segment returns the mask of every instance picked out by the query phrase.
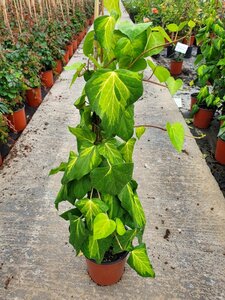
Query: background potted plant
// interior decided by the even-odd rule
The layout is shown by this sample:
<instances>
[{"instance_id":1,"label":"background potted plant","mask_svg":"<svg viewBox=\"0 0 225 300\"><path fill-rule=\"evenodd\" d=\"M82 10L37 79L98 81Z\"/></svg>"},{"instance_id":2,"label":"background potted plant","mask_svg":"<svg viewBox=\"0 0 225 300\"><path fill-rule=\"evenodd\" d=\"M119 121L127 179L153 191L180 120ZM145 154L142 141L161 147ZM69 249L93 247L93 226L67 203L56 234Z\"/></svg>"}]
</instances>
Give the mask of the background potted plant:
<instances>
[{"instance_id":1,"label":"background potted plant","mask_svg":"<svg viewBox=\"0 0 225 300\"><path fill-rule=\"evenodd\" d=\"M11 64L7 62L5 57L2 53L2 59L0 62L0 97L7 107L10 113L8 116L9 119L16 131L20 132L25 128L27 123L26 121L26 117L24 105L24 100L21 95L22 91L26 90L27 88L24 77L21 71L15 67Z\"/></svg>"},{"instance_id":2,"label":"background potted plant","mask_svg":"<svg viewBox=\"0 0 225 300\"><path fill-rule=\"evenodd\" d=\"M63 213L61 217L70 222L69 230L70 236L69 240L75 249L77 254L83 253L87 260L87 266L89 274L94 281L101 285L108 285L117 282L123 274L126 257L129 265L140 275L144 277L155 277L154 272L147 254L146 244L142 241L146 221L143 209L137 193L138 184L133 178L133 164L132 155L135 143L146 130L142 127L137 127L134 134L134 103L143 95L143 71L149 66L161 82L165 82L174 94L180 86L180 81L175 81L164 67L156 66L148 59L149 55L157 54L163 50L164 38L168 37L163 28L150 28L150 24L146 23L135 25L128 21L124 22L117 22L120 14L119 5L108 1L105 5L110 14L109 16L101 16L94 21L94 31L89 32L84 43L83 50L89 62L75 63L66 70L75 70L72 85L78 76L84 76L86 83L82 94L74 104L80 113L80 122L75 128L69 127L70 132L77 138L77 152L71 151L67 162L61 163L59 167L50 171L50 175L63 171L62 185L55 201L56 209L62 201L67 201L72 205L71 209ZM181 124L172 124L167 123L167 130L173 144L177 150L181 151L184 138L184 130ZM116 266L121 270L115 271Z\"/></svg>"},{"instance_id":3,"label":"background potted plant","mask_svg":"<svg viewBox=\"0 0 225 300\"><path fill-rule=\"evenodd\" d=\"M220 98L212 93L209 92L209 90L208 86L203 86L205 87L201 88L198 94L197 99L197 103L193 105L192 110L192 115L194 115L194 126L198 127L203 129L208 128L212 120L217 107L221 104L221 102Z\"/></svg>"},{"instance_id":4,"label":"background potted plant","mask_svg":"<svg viewBox=\"0 0 225 300\"><path fill-rule=\"evenodd\" d=\"M224 120L221 124L220 129L218 134L218 138L216 146L215 155L216 160L220 163L224 165L225 165L225 124Z\"/></svg>"}]
</instances>

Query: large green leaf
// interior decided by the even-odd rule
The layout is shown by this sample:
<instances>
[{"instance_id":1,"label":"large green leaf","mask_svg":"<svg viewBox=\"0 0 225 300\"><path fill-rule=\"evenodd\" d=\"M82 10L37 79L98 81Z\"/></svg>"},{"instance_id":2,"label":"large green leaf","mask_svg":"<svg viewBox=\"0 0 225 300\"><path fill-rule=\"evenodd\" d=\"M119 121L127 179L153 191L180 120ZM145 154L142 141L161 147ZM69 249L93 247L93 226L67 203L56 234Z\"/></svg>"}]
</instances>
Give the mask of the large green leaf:
<instances>
[{"instance_id":1,"label":"large green leaf","mask_svg":"<svg viewBox=\"0 0 225 300\"><path fill-rule=\"evenodd\" d=\"M74 83L78 77L78 75L79 77L82 70L83 70L86 65L86 63L78 62L74 63L73 65L67 66L64 68L66 71L70 71L75 70L75 74L73 76L70 86L71 87Z\"/></svg>"},{"instance_id":2,"label":"large green leaf","mask_svg":"<svg viewBox=\"0 0 225 300\"><path fill-rule=\"evenodd\" d=\"M137 127L135 131L136 135L136 136L140 141L140 139L145 132L146 130L147 129L143 126L139 127Z\"/></svg>"},{"instance_id":3,"label":"large green leaf","mask_svg":"<svg viewBox=\"0 0 225 300\"><path fill-rule=\"evenodd\" d=\"M60 215L60 217L67 221L69 221L71 217L71 214L74 218L74 220L79 218L82 215L80 211L76 208L73 208L71 209L67 211L66 211Z\"/></svg>"},{"instance_id":4,"label":"large green leaf","mask_svg":"<svg viewBox=\"0 0 225 300\"><path fill-rule=\"evenodd\" d=\"M102 160L97 148L97 146L93 145L92 146L85 148L82 150L77 158L73 160L73 164L71 161L71 166L69 161L70 168L67 167L66 172L65 170L64 176L62 180L62 183L66 183L75 179L79 180L80 179L87 174L101 163Z\"/></svg>"},{"instance_id":5,"label":"large green leaf","mask_svg":"<svg viewBox=\"0 0 225 300\"><path fill-rule=\"evenodd\" d=\"M115 143L113 140L109 140L103 143L98 146L99 148L98 147L99 152L104 158L108 159L109 162L113 164L118 164L123 162L123 159L120 152L115 145Z\"/></svg>"},{"instance_id":6,"label":"large green leaf","mask_svg":"<svg viewBox=\"0 0 225 300\"><path fill-rule=\"evenodd\" d=\"M136 225L141 228L145 226L146 221L143 209L140 201L136 192L134 192L132 188L130 183L128 183L123 189L119 195L120 196L118 196L120 200L122 205L127 211L133 219Z\"/></svg>"},{"instance_id":7,"label":"large green leaf","mask_svg":"<svg viewBox=\"0 0 225 300\"><path fill-rule=\"evenodd\" d=\"M78 180L74 180L69 182L67 185L68 200L70 200L74 201L74 200L83 198L91 189L91 184L90 177L91 176L87 175Z\"/></svg>"},{"instance_id":8,"label":"large green leaf","mask_svg":"<svg viewBox=\"0 0 225 300\"><path fill-rule=\"evenodd\" d=\"M158 32L152 31L149 27L148 32L148 36L146 45L145 50L145 51L149 50L145 56L150 56L158 54L164 49L164 46L165 40L163 36L160 32Z\"/></svg>"},{"instance_id":9,"label":"large green leaf","mask_svg":"<svg viewBox=\"0 0 225 300\"><path fill-rule=\"evenodd\" d=\"M59 166L53 169L51 169L51 172L50 170L49 175L53 175L56 174L61 171L65 171L66 167L67 167L67 163L66 162L62 162Z\"/></svg>"},{"instance_id":10,"label":"large green leaf","mask_svg":"<svg viewBox=\"0 0 225 300\"><path fill-rule=\"evenodd\" d=\"M102 200L108 205L109 209L107 212L107 213L110 218L111 219L115 219L116 217L121 218L123 216L124 212L123 208L121 207L121 203L117 197L109 194L106 194L102 193Z\"/></svg>"},{"instance_id":11,"label":"large green leaf","mask_svg":"<svg viewBox=\"0 0 225 300\"><path fill-rule=\"evenodd\" d=\"M76 152L70 151L69 158L66 169L65 168L64 175L61 181L63 184L69 181L70 178L72 178L71 180L73 179L74 167L77 160L77 154L75 153Z\"/></svg>"},{"instance_id":12,"label":"large green leaf","mask_svg":"<svg viewBox=\"0 0 225 300\"><path fill-rule=\"evenodd\" d=\"M78 150L82 146L88 147L93 145L96 139L96 134L92 132L89 128L81 128L77 127L75 128L69 127L69 131L74 135L76 136L78 145Z\"/></svg>"},{"instance_id":13,"label":"large green leaf","mask_svg":"<svg viewBox=\"0 0 225 300\"><path fill-rule=\"evenodd\" d=\"M116 133L120 123L122 115L126 108L128 106L138 100L138 98L142 95L143 91L143 86L142 82L141 77L138 73L127 70L118 70L113 71L109 70L98 70L86 84L85 90L91 106L96 113L101 118L103 127L109 135Z\"/></svg>"},{"instance_id":14,"label":"large green leaf","mask_svg":"<svg viewBox=\"0 0 225 300\"><path fill-rule=\"evenodd\" d=\"M131 163L122 163L124 164L111 165L94 169L91 173L92 186L101 192L106 193L113 195L115 195L119 194L126 184L131 180L133 171L133 164Z\"/></svg>"},{"instance_id":15,"label":"large green leaf","mask_svg":"<svg viewBox=\"0 0 225 300\"><path fill-rule=\"evenodd\" d=\"M129 257L127 261L131 268L133 268L137 273L143 277L155 277L155 274L147 254L146 246L145 244L141 244L133 249L131 252Z\"/></svg>"},{"instance_id":16,"label":"large green leaf","mask_svg":"<svg viewBox=\"0 0 225 300\"><path fill-rule=\"evenodd\" d=\"M75 200L83 198L91 189L91 183L90 178L88 175L83 177L79 180L73 180L63 185L62 186L59 192L55 201L55 205L57 209L60 202L64 201L68 201L72 204L74 204Z\"/></svg>"},{"instance_id":17,"label":"large green leaf","mask_svg":"<svg viewBox=\"0 0 225 300\"><path fill-rule=\"evenodd\" d=\"M185 133L183 125L180 123L175 123L171 124L168 122L166 126L167 131L171 142L175 149L179 152L181 152L183 148L184 140Z\"/></svg>"},{"instance_id":18,"label":"large green leaf","mask_svg":"<svg viewBox=\"0 0 225 300\"><path fill-rule=\"evenodd\" d=\"M69 219L70 217L70 234L69 241L72 246L76 249L76 254L78 255L84 242L87 237L87 230L85 229L85 225L82 219L70 214Z\"/></svg>"},{"instance_id":19,"label":"large green leaf","mask_svg":"<svg viewBox=\"0 0 225 300\"><path fill-rule=\"evenodd\" d=\"M121 14L119 0L104 0L104 6L108 11L111 15L112 12L115 12L119 15L117 16L121 16Z\"/></svg>"},{"instance_id":20,"label":"large green leaf","mask_svg":"<svg viewBox=\"0 0 225 300\"><path fill-rule=\"evenodd\" d=\"M112 241L112 237L110 236L104 239L100 240L94 240L93 236L91 235L89 235L89 237L85 242L82 249L85 256L86 257L90 259L94 259L98 264L100 264L104 257L105 252L110 248Z\"/></svg>"},{"instance_id":21,"label":"large green leaf","mask_svg":"<svg viewBox=\"0 0 225 300\"><path fill-rule=\"evenodd\" d=\"M94 240L97 240L105 238L112 234L115 230L116 228L116 224L114 220L109 219L108 215L103 213L99 213L95 218L94 221L93 232L93 236Z\"/></svg>"},{"instance_id":22,"label":"large green leaf","mask_svg":"<svg viewBox=\"0 0 225 300\"><path fill-rule=\"evenodd\" d=\"M134 120L134 105L131 105L127 107L125 111L123 111L122 116L121 115L119 126L117 130L117 135L122 139L126 141L127 141L133 136Z\"/></svg>"},{"instance_id":23,"label":"large green leaf","mask_svg":"<svg viewBox=\"0 0 225 300\"><path fill-rule=\"evenodd\" d=\"M125 161L128 163L132 162L132 158L135 142L136 144L136 139L134 138L130 138L132 139L129 139L126 143L121 145L120 147L120 151Z\"/></svg>"},{"instance_id":24,"label":"large green leaf","mask_svg":"<svg viewBox=\"0 0 225 300\"><path fill-rule=\"evenodd\" d=\"M89 54L93 55L94 48L93 43L94 45L94 30L90 31L89 31L85 38L83 46L83 53L88 57Z\"/></svg>"},{"instance_id":25,"label":"large green leaf","mask_svg":"<svg viewBox=\"0 0 225 300\"><path fill-rule=\"evenodd\" d=\"M58 210L59 204L60 203L64 201L67 201L68 200L69 202L68 198L67 185L62 185L58 193L54 203L57 210ZM71 203L72 204L75 202Z\"/></svg>"},{"instance_id":26,"label":"large green leaf","mask_svg":"<svg viewBox=\"0 0 225 300\"><path fill-rule=\"evenodd\" d=\"M116 229L117 233L121 236L125 234L126 232L125 226L124 225L120 218L116 218Z\"/></svg>"},{"instance_id":27,"label":"large green leaf","mask_svg":"<svg viewBox=\"0 0 225 300\"><path fill-rule=\"evenodd\" d=\"M148 60L147 61L148 64L152 70L154 74L160 82L164 82L167 81L167 80L170 76L170 72L164 67L160 66L156 66L153 62L154 61Z\"/></svg>"},{"instance_id":28,"label":"large green leaf","mask_svg":"<svg viewBox=\"0 0 225 300\"><path fill-rule=\"evenodd\" d=\"M146 40L146 36L144 35L142 35L140 39L140 37L137 39L131 41L129 38L125 37L122 38L117 41L114 51L115 55L118 59L125 56L129 56L133 58L135 58L143 52L145 46Z\"/></svg>"},{"instance_id":29,"label":"large green leaf","mask_svg":"<svg viewBox=\"0 0 225 300\"><path fill-rule=\"evenodd\" d=\"M95 34L99 43L100 43L101 47L107 50L111 49L112 46L114 42L113 37L113 32L115 27L116 21L114 17L110 16L101 16L94 21L94 26Z\"/></svg>"},{"instance_id":30,"label":"large green leaf","mask_svg":"<svg viewBox=\"0 0 225 300\"><path fill-rule=\"evenodd\" d=\"M82 199L76 202L76 206L82 213L85 216L87 223L89 229L92 230L93 226L93 222L95 217L100 213L105 212L108 210L108 205L99 199L95 198L91 199L85 198L86 199Z\"/></svg>"},{"instance_id":31,"label":"large green leaf","mask_svg":"<svg viewBox=\"0 0 225 300\"><path fill-rule=\"evenodd\" d=\"M168 88L171 94L173 95L182 87L183 83L184 82L180 79L175 80L173 77L169 77L166 82Z\"/></svg>"},{"instance_id":32,"label":"large green leaf","mask_svg":"<svg viewBox=\"0 0 225 300\"><path fill-rule=\"evenodd\" d=\"M147 29L150 25L149 23L132 24L134 23L130 21L123 21L118 23L117 29L127 36L128 36L131 41L136 39L137 37L138 36Z\"/></svg>"},{"instance_id":33,"label":"large green leaf","mask_svg":"<svg viewBox=\"0 0 225 300\"><path fill-rule=\"evenodd\" d=\"M132 249L132 242L136 235L137 231L135 230L128 230L121 236L117 236L117 239L114 240L113 249L113 253L119 253L125 251L131 251Z\"/></svg>"}]
</instances>

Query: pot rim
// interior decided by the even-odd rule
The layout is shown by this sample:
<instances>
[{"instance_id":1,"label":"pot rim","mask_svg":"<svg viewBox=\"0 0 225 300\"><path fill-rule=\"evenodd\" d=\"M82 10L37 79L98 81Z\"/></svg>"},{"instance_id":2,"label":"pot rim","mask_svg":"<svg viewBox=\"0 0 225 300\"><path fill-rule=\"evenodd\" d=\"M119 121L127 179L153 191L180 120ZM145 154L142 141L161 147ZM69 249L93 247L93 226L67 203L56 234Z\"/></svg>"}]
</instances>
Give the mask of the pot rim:
<instances>
[{"instance_id":1,"label":"pot rim","mask_svg":"<svg viewBox=\"0 0 225 300\"><path fill-rule=\"evenodd\" d=\"M129 253L128 251L124 251L122 256L116 260L112 262L103 262L99 264L93 259L90 259L86 257L85 256L86 260L88 260L96 264L97 265L112 265L117 263L125 259L126 257Z\"/></svg>"}]
</instances>

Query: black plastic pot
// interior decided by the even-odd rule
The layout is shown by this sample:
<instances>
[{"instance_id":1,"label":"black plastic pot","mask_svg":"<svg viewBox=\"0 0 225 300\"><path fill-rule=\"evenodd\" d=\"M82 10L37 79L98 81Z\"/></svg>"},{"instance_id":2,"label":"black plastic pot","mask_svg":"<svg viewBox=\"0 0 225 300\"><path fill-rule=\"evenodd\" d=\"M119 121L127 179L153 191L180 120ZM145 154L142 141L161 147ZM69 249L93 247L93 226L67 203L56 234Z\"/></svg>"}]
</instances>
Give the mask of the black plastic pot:
<instances>
[{"instance_id":1,"label":"black plastic pot","mask_svg":"<svg viewBox=\"0 0 225 300\"><path fill-rule=\"evenodd\" d=\"M193 47L191 46L189 46L185 55L184 54L184 58L191 58L192 54L192 51Z\"/></svg>"},{"instance_id":2,"label":"black plastic pot","mask_svg":"<svg viewBox=\"0 0 225 300\"><path fill-rule=\"evenodd\" d=\"M174 57L175 49L174 51L174 46L170 45L167 47L167 57L169 58L173 58Z\"/></svg>"},{"instance_id":3,"label":"black plastic pot","mask_svg":"<svg viewBox=\"0 0 225 300\"><path fill-rule=\"evenodd\" d=\"M201 49L201 47L199 45L197 48L197 55L202 54Z\"/></svg>"}]
</instances>

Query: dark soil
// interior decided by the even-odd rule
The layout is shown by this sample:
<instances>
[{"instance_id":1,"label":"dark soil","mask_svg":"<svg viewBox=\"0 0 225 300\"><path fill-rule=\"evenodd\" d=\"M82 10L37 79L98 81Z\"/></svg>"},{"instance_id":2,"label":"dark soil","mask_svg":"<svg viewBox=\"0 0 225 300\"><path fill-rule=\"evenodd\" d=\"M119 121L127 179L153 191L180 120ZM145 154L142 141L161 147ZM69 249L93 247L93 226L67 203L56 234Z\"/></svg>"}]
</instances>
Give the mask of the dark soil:
<instances>
[{"instance_id":1,"label":"dark soil","mask_svg":"<svg viewBox=\"0 0 225 300\"><path fill-rule=\"evenodd\" d=\"M182 102L182 106L180 110L184 117L194 137L203 134L207 135L201 139L196 139L196 143L197 143L213 175L218 183L223 194L225 197L225 167L217 162L214 157L217 139L217 135L219 130L219 121L217 120L218 114L214 116L214 119L209 128L205 130L195 128L192 123L189 109L190 105L191 94L198 92L198 88L190 86L190 82L195 78L196 71L195 70L194 63L197 53L197 47L193 46L192 57L188 59L184 59L183 69L182 74L177 77L182 79L184 83L183 88L173 97L181 98ZM169 69L170 59L166 57L166 48L164 51L156 60L157 64L163 65Z\"/></svg>"},{"instance_id":2,"label":"dark soil","mask_svg":"<svg viewBox=\"0 0 225 300\"><path fill-rule=\"evenodd\" d=\"M106 252L103 259L102 263L104 264L105 263L109 263L114 262L118 260L123 259L127 254L127 252L123 252L116 254L112 254L112 251L110 250Z\"/></svg>"}]
</instances>

